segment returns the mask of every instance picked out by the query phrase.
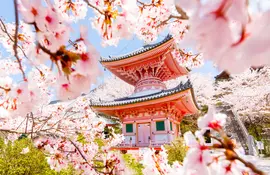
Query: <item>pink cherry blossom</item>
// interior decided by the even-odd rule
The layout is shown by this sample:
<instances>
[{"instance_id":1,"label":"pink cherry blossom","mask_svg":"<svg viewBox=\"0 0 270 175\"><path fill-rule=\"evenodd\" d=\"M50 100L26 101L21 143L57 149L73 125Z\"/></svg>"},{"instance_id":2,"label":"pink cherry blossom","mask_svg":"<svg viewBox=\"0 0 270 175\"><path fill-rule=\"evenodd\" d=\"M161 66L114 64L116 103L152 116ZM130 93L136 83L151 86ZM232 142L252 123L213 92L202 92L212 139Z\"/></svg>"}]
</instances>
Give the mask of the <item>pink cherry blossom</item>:
<instances>
[{"instance_id":1,"label":"pink cherry blossom","mask_svg":"<svg viewBox=\"0 0 270 175\"><path fill-rule=\"evenodd\" d=\"M13 142L18 139L19 135L18 137L18 134L13 133L9 133L7 137L8 140L12 142Z\"/></svg>"},{"instance_id":2,"label":"pink cherry blossom","mask_svg":"<svg viewBox=\"0 0 270 175\"><path fill-rule=\"evenodd\" d=\"M90 76L93 77L93 81L96 79L94 78L98 76L100 72L98 66L97 67L98 63L99 55L98 53L93 46L89 45L87 49L87 52L83 52L80 54L81 58L81 59L77 61L75 68L76 72L80 73L81 74L86 76Z\"/></svg>"},{"instance_id":3,"label":"pink cherry blossom","mask_svg":"<svg viewBox=\"0 0 270 175\"><path fill-rule=\"evenodd\" d=\"M86 47L90 45L90 42L88 40L88 30L86 26L80 26L80 39L78 40L81 40L86 46Z\"/></svg>"},{"instance_id":4,"label":"pink cherry blossom","mask_svg":"<svg viewBox=\"0 0 270 175\"><path fill-rule=\"evenodd\" d=\"M208 113L205 116L198 119L198 127L201 129L205 129L209 128L212 129L217 130L221 129L224 125L226 121L226 115L224 114L220 114L222 113L215 114L214 109L209 109Z\"/></svg>"},{"instance_id":5,"label":"pink cherry blossom","mask_svg":"<svg viewBox=\"0 0 270 175\"><path fill-rule=\"evenodd\" d=\"M39 18L42 18L44 15L44 10L45 10L42 4L41 0L21 0L21 6L19 6L19 10L23 18L26 23L32 23L36 21L38 17Z\"/></svg>"},{"instance_id":6,"label":"pink cherry blossom","mask_svg":"<svg viewBox=\"0 0 270 175\"><path fill-rule=\"evenodd\" d=\"M67 43L69 39L69 29L67 26L59 24L57 29L56 29L52 32L46 32L38 33L38 39L39 43L47 48L52 52L56 52L59 48ZM42 52L38 50L37 52Z\"/></svg>"},{"instance_id":7,"label":"pink cherry blossom","mask_svg":"<svg viewBox=\"0 0 270 175\"><path fill-rule=\"evenodd\" d=\"M87 13L87 7L86 3L82 0L75 0L71 1L67 0L54 0L57 12L58 10L59 12L65 20L70 21L76 21L85 18Z\"/></svg>"},{"instance_id":8,"label":"pink cherry blossom","mask_svg":"<svg viewBox=\"0 0 270 175\"><path fill-rule=\"evenodd\" d=\"M61 76L61 77L58 78L57 90L58 98L61 100L65 100L72 99L79 96L80 94L81 93L73 89L72 85L70 83L66 78Z\"/></svg>"},{"instance_id":9,"label":"pink cherry blossom","mask_svg":"<svg viewBox=\"0 0 270 175\"><path fill-rule=\"evenodd\" d=\"M47 30L51 31L52 32L56 29L57 29L60 23L58 16L58 14L53 10L49 8L48 8L44 11L44 15L39 17L37 21L37 26L39 29L40 30L44 32Z\"/></svg>"},{"instance_id":10,"label":"pink cherry blossom","mask_svg":"<svg viewBox=\"0 0 270 175\"><path fill-rule=\"evenodd\" d=\"M91 83L91 79L90 76L85 76L80 74L75 71L76 72L71 73L70 78L70 83L72 87L73 90L74 88L74 91L78 91L80 93L87 93L89 91Z\"/></svg>"},{"instance_id":11,"label":"pink cherry blossom","mask_svg":"<svg viewBox=\"0 0 270 175\"><path fill-rule=\"evenodd\" d=\"M26 154L30 151L29 148L30 147L25 147L27 148L23 148L21 152L21 154Z\"/></svg>"}]
</instances>

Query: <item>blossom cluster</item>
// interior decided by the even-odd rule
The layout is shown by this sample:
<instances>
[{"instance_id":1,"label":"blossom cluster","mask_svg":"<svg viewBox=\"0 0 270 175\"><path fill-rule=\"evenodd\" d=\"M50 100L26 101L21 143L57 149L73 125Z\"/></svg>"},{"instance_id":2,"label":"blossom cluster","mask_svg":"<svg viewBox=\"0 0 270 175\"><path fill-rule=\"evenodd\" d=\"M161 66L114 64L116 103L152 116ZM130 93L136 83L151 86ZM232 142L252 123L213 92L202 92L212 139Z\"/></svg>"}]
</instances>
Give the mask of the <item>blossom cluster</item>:
<instances>
[{"instance_id":1,"label":"blossom cluster","mask_svg":"<svg viewBox=\"0 0 270 175\"><path fill-rule=\"evenodd\" d=\"M162 147L162 151L158 154L155 153L155 151L150 149L144 154L142 163L145 167L144 174L152 173L157 174L165 174L172 175L177 174L190 175L195 174L212 175L217 174L221 175L234 174L250 174L248 175L257 174L263 174L263 172L257 169L252 166L249 167L245 166L252 163L248 163L247 164L248 160L244 160L243 155L238 154L235 143L231 140L223 133L222 128L225 124L226 114L216 113L212 109L203 117L199 118L198 122L198 126L200 130L196 131L195 135L189 131L184 134L185 144L188 150L185 158L182 164L179 164L179 162L174 162L173 165L169 165L167 158L166 148ZM206 143L205 137L209 137L215 140L212 144ZM211 134L206 136L205 132L206 130L210 130ZM220 137L214 135L218 133Z\"/></svg>"},{"instance_id":2,"label":"blossom cluster","mask_svg":"<svg viewBox=\"0 0 270 175\"><path fill-rule=\"evenodd\" d=\"M117 145L123 141L123 136L119 134L115 134L112 127L110 135L105 135L104 130L106 124L103 119L99 119L93 111L89 107L89 101L85 98L78 98L76 100L44 106L27 118L19 116L11 120L7 120L4 117L1 121L1 130L7 132L7 138L9 141L13 141L19 138L23 134L32 139L36 147L45 153L48 162L51 168L57 171L59 171L70 166L74 167L74 169L82 174L100 174L100 171L104 172L113 170L122 171L123 167L123 163L118 153L110 150L110 148ZM21 153L25 154L26 150ZM98 168L97 165L101 165Z\"/></svg>"},{"instance_id":3,"label":"blossom cluster","mask_svg":"<svg viewBox=\"0 0 270 175\"><path fill-rule=\"evenodd\" d=\"M230 1L225 0L209 1L204 2L193 0L189 1L185 0L176 1L177 6L182 7L189 15L189 29L187 33L180 44L180 47L191 47L196 48L199 52L203 53L204 58L212 60L220 70L227 70L232 73L238 73L243 71L252 66L258 66L269 65L269 60L267 56L269 52L269 41L270 38L261 34L269 30L269 10L265 12L263 11L259 11L255 14L250 14L249 9L249 4L246 0Z\"/></svg>"}]
</instances>

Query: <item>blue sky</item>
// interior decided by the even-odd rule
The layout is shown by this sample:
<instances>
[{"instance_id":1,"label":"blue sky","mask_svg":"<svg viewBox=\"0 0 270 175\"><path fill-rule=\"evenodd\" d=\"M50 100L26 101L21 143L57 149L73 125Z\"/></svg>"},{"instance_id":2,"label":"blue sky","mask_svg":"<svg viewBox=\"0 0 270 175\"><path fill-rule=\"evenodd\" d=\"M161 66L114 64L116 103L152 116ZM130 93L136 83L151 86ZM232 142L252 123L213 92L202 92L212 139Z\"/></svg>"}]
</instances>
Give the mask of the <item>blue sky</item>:
<instances>
[{"instance_id":1,"label":"blue sky","mask_svg":"<svg viewBox=\"0 0 270 175\"><path fill-rule=\"evenodd\" d=\"M89 30L89 39L99 52L101 56L106 57L110 55L115 56L127 53L137 49L143 45L143 41L139 40L135 37L132 38L134 39L128 40L121 40L117 47L112 46L104 47L101 46L101 39L97 31L93 29L92 30L91 23L89 19L89 18L93 17L93 14L91 9L88 10L88 15L85 19L78 22L77 24L73 25L75 31L78 31L78 24L81 24L87 26ZM14 22L14 13L13 0L3 0L0 7L0 17L5 19L8 22ZM209 73L213 76L217 74L219 72L213 67L212 63L207 61L205 63L203 67L197 69L193 69L192 72L199 72L205 74L209 74ZM110 76L110 73L107 71L104 72L104 77ZM166 36L160 36L160 40L161 39ZM101 80L103 79L102 77Z\"/></svg>"}]
</instances>

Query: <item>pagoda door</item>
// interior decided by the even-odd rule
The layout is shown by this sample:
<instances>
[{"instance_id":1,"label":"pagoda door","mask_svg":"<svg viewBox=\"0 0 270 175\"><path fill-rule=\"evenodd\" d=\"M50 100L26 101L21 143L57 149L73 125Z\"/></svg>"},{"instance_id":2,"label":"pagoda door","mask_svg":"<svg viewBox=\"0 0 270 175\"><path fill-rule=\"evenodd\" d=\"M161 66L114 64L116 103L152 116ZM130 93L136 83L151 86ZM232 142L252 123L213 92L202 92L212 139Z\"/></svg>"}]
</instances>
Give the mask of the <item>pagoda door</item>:
<instances>
[{"instance_id":1,"label":"pagoda door","mask_svg":"<svg viewBox=\"0 0 270 175\"><path fill-rule=\"evenodd\" d=\"M142 124L138 124L138 145L141 146L149 146L150 140L150 134L151 130L150 123L144 123Z\"/></svg>"}]
</instances>

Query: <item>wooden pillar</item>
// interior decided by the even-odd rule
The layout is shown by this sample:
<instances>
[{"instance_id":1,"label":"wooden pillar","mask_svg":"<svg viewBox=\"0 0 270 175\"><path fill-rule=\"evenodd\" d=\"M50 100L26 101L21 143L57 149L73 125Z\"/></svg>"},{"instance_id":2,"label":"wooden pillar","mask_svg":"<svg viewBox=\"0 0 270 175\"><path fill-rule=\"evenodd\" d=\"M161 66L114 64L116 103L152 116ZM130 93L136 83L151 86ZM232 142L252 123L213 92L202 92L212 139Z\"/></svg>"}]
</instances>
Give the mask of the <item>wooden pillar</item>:
<instances>
[{"instance_id":1,"label":"wooden pillar","mask_svg":"<svg viewBox=\"0 0 270 175\"><path fill-rule=\"evenodd\" d=\"M167 134L167 141L170 142L171 142L170 133L170 120L167 118L166 117L165 124L165 130Z\"/></svg>"},{"instance_id":2,"label":"wooden pillar","mask_svg":"<svg viewBox=\"0 0 270 175\"><path fill-rule=\"evenodd\" d=\"M138 135L139 137L138 130L138 125L137 121L132 122L134 123L135 131L135 145L138 146Z\"/></svg>"},{"instance_id":3,"label":"wooden pillar","mask_svg":"<svg viewBox=\"0 0 270 175\"><path fill-rule=\"evenodd\" d=\"M178 136L177 134L178 137L182 136L180 124L181 123L177 124L178 130Z\"/></svg>"},{"instance_id":4,"label":"wooden pillar","mask_svg":"<svg viewBox=\"0 0 270 175\"><path fill-rule=\"evenodd\" d=\"M153 142L155 142L155 134L154 134L156 131L155 121L154 121L151 119L150 123L151 131L150 135L152 143Z\"/></svg>"}]
</instances>

